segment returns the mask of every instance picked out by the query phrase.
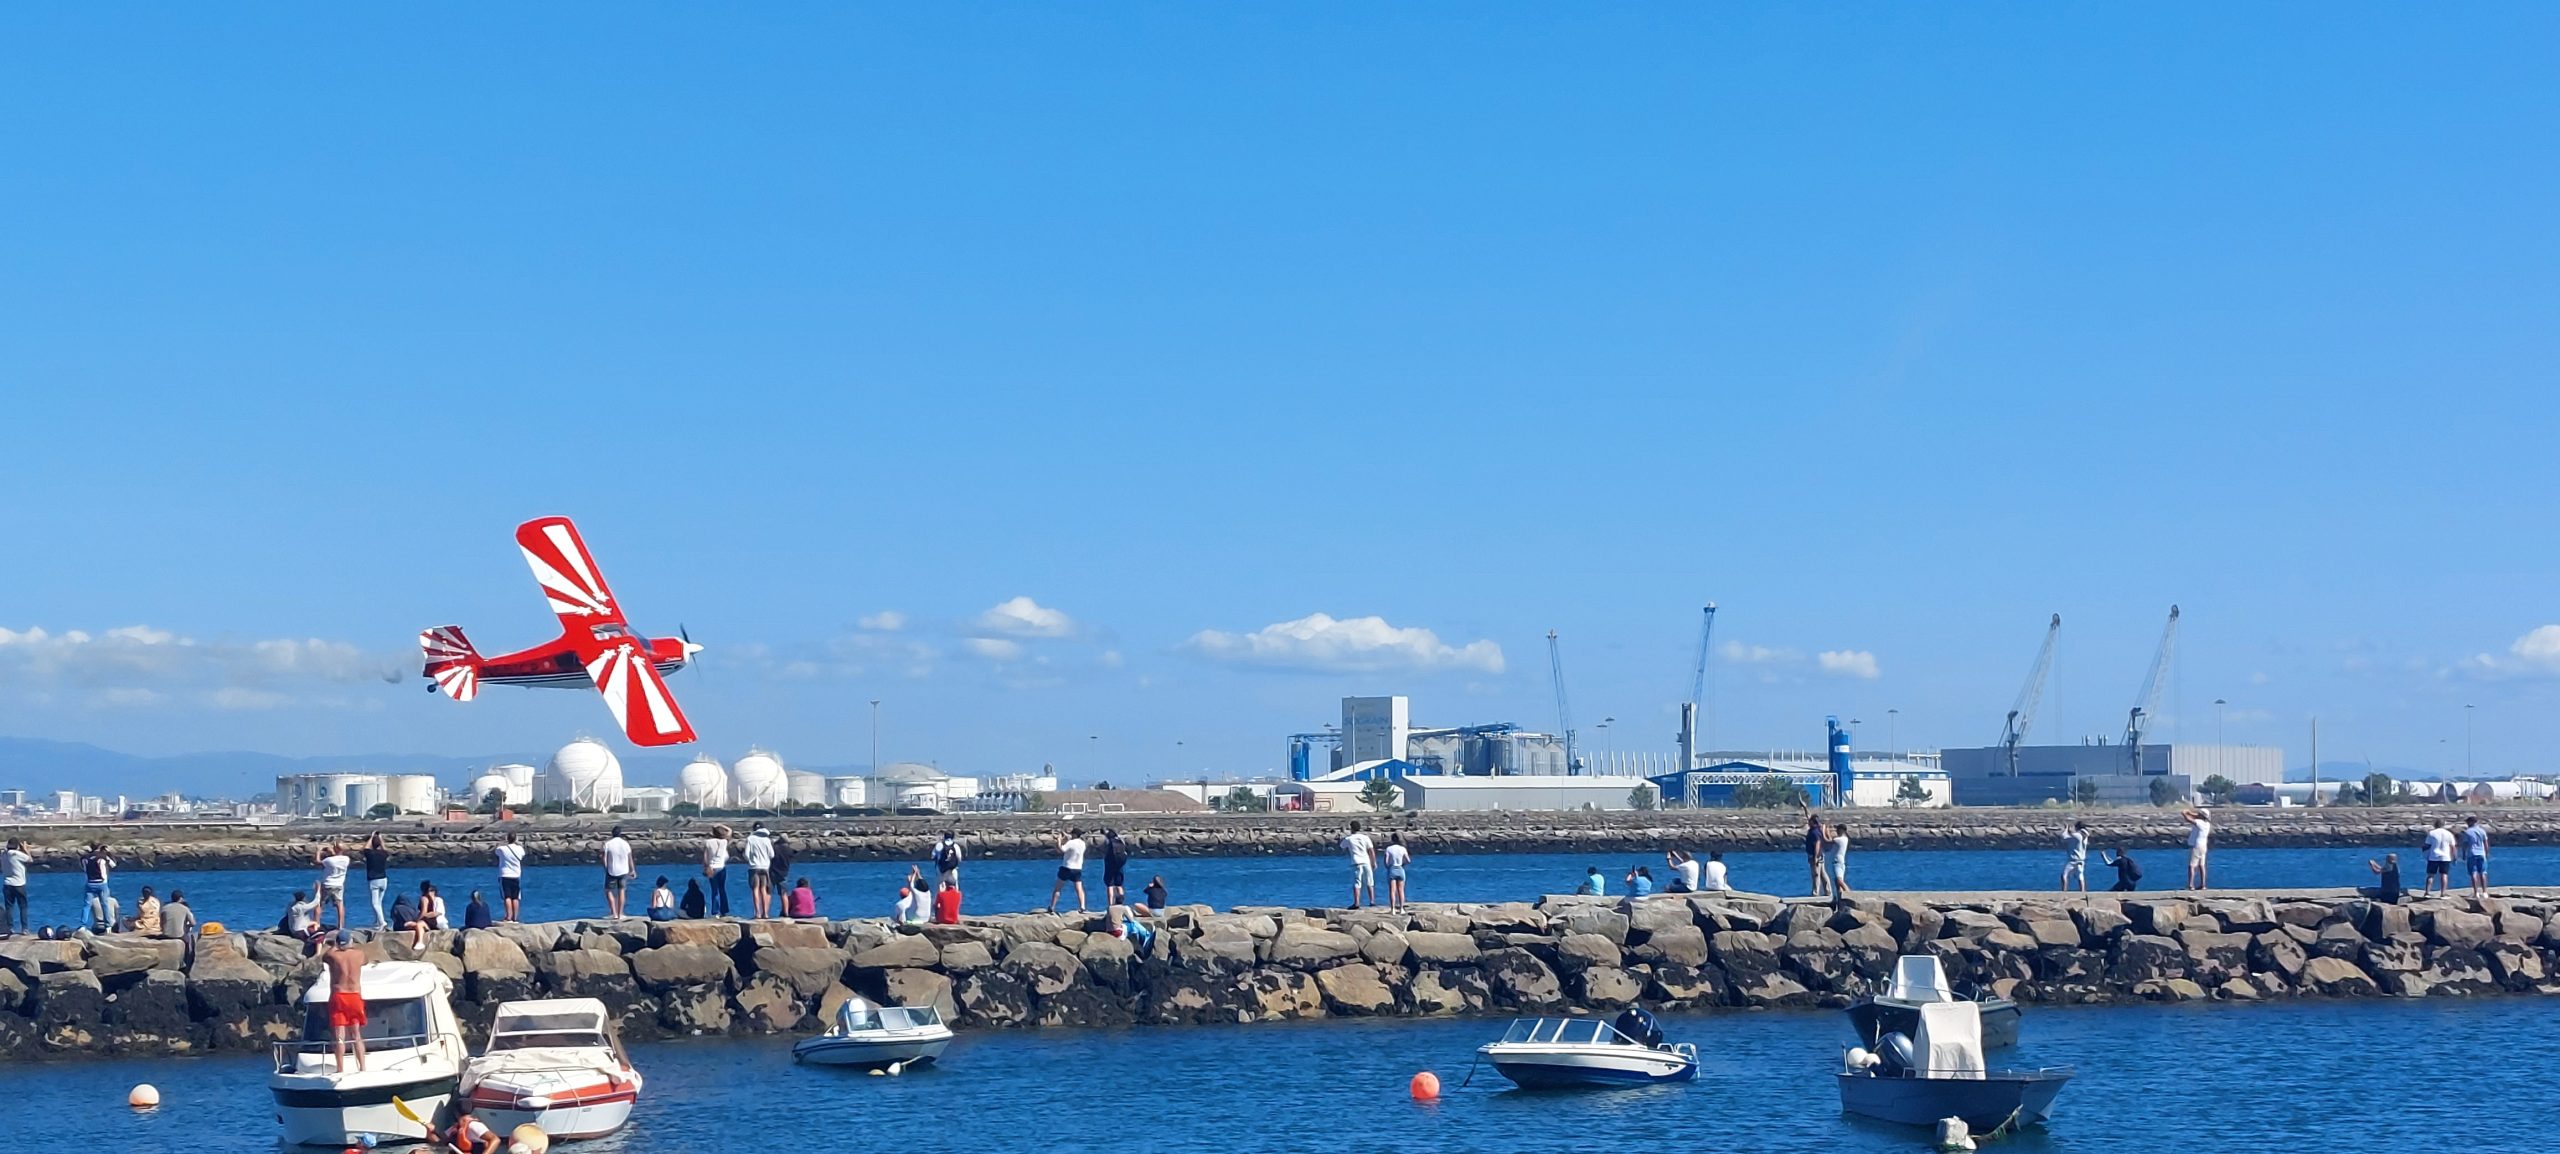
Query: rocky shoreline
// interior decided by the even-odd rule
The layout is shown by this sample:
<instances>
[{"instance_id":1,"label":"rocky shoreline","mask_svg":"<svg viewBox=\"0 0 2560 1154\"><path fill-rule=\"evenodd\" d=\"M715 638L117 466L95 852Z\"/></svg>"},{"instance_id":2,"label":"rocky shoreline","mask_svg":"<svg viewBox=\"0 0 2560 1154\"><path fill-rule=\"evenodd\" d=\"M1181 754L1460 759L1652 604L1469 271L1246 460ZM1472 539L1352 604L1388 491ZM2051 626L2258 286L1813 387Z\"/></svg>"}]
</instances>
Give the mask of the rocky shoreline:
<instances>
[{"instance_id":1,"label":"rocky shoreline","mask_svg":"<svg viewBox=\"0 0 2560 1154\"><path fill-rule=\"evenodd\" d=\"M1801 845L1802 817L1792 810L1686 810L1637 812L1164 815L967 815L942 818L769 818L768 823L789 834L801 861L922 861L943 830L959 829L975 859L1053 857L1056 834L1070 826L1118 828L1146 856L1166 858L1332 854L1345 825L1355 818L1380 831L1396 831L1425 854L1528 852L1658 853L1668 847L1735 852L1792 850ZM442 867L482 865L502 832L516 831L532 864L590 864L611 820L590 816L448 826L442 823L297 824L282 830L211 834L199 828L155 830L145 823L72 827L32 824L6 828L38 850L38 870L76 870L79 847L106 839L127 868L162 870L305 869L314 846L336 838L352 843L383 831L405 863ZM2183 846L2187 830L2175 810L2142 808L1828 811L1854 826L1860 850L2055 849L2060 831L2075 820L2088 822L2094 846ZM2452 807L2225 809L2216 813L2217 847L2414 847L2431 823L2481 812L2500 846L2560 844L2560 809L2536 805L2471 810ZM694 862L708 822L629 821L622 823L643 864ZM754 819L721 818L741 832Z\"/></svg>"},{"instance_id":2,"label":"rocky shoreline","mask_svg":"<svg viewBox=\"0 0 2560 1154\"><path fill-rule=\"evenodd\" d=\"M1159 914L1153 946L1139 952L1096 917L1029 914L967 919L962 925L897 928L880 921L572 921L433 933L419 952L400 934L366 943L382 959L425 959L451 976L461 1020L479 1029L500 1001L548 995L605 999L631 1039L814 1032L849 993L901 1004L937 1004L960 1029L1234 1023L1338 1017L1603 1012L1634 1004L1673 1009L1840 1006L1880 986L1899 953L1936 954L1955 980L2034 1004L2560 993L2560 899L2544 891L2507 891L2484 905L2446 900L2390 905L2308 890L2219 897L2063 898L2048 894L1864 897L1838 906L1741 894L1418 906L1406 911L1179 907ZM0 1060L260 1051L299 1032L298 998L319 972L296 941L279 935L235 932L203 941L190 963L181 944L132 936L0 942Z\"/></svg>"}]
</instances>

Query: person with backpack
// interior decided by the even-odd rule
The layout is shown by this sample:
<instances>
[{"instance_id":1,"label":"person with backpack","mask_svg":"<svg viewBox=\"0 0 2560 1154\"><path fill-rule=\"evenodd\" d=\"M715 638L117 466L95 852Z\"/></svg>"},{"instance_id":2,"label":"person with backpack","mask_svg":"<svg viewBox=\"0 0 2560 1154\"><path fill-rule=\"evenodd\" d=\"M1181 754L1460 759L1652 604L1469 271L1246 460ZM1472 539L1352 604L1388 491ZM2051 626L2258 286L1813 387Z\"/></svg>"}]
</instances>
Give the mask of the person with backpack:
<instances>
[{"instance_id":1,"label":"person with backpack","mask_svg":"<svg viewBox=\"0 0 2560 1154\"><path fill-rule=\"evenodd\" d=\"M1114 827L1103 831L1103 847L1105 907L1125 903L1125 871L1130 855L1126 844Z\"/></svg>"},{"instance_id":2,"label":"person with backpack","mask_svg":"<svg viewBox=\"0 0 2560 1154\"><path fill-rule=\"evenodd\" d=\"M2132 892L2137 890L2142 874L2141 868L2121 846L2104 854L2104 863L2117 870L2117 882L2110 888L2110 892Z\"/></svg>"},{"instance_id":3,"label":"person with backpack","mask_svg":"<svg viewBox=\"0 0 2560 1154\"><path fill-rule=\"evenodd\" d=\"M955 829L946 830L932 852L931 859L938 872L938 884L956 888L959 883L959 870L964 854Z\"/></svg>"}]
</instances>

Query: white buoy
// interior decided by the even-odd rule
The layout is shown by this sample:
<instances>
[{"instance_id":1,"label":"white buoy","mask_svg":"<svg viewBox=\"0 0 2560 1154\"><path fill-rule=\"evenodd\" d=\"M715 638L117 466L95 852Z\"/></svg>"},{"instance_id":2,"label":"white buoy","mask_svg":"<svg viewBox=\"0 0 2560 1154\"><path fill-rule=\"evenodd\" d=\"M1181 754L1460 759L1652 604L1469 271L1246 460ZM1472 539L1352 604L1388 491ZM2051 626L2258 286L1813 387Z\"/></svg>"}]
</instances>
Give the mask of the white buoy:
<instances>
[{"instance_id":1,"label":"white buoy","mask_svg":"<svg viewBox=\"0 0 2560 1154\"><path fill-rule=\"evenodd\" d=\"M1977 1146L1966 1122L1959 1117L1947 1117L1937 1123L1934 1149L1944 1152L1967 1152L1976 1150Z\"/></svg>"},{"instance_id":2,"label":"white buoy","mask_svg":"<svg viewBox=\"0 0 2560 1154\"><path fill-rule=\"evenodd\" d=\"M518 1126L510 1133L509 1154L546 1154L550 1147L550 1141L546 1133L533 1123L528 1122Z\"/></svg>"},{"instance_id":3,"label":"white buoy","mask_svg":"<svg viewBox=\"0 0 2560 1154\"><path fill-rule=\"evenodd\" d=\"M1862 1047L1851 1047L1845 1056L1847 1066L1853 1070L1862 1070L1876 1065L1879 1060L1874 1053Z\"/></svg>"},{"instance_id":4,"label":"white buoy","mask_svg":"<svg viewBox=\"0 0 2560 1154\"><path fill-rule=\"evenodd\" d=\"M136 1084L128 1093L128 1106L137 1109L153 1109L160 1105L161 1099L159 1091L151 1083Z\"/></svg>"}]
</instances>

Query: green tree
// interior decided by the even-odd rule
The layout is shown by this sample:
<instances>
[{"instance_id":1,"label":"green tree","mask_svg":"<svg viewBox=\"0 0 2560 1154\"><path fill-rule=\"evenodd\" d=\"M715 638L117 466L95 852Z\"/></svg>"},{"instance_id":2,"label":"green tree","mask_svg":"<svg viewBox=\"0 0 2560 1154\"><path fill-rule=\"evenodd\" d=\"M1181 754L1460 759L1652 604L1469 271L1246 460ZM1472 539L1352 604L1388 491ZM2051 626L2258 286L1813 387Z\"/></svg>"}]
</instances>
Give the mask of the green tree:
<instances>
[{"instance_id":1,"label":"green tree","mask_svg":"<svg viewBox=\"0 0 2560 1154\"><path fill-rule=\"evenodd\" d=\"M2201 791L2208 800L2216 804L2226 804L2238 787L2238 783L2223 775L2215 774L2207 777L2200 785Z\"/></svg>"},{"instance_id":2,"label":"green tree","mask_svg":"<svg viewBox=\"0 0 2560 1154\"><path fill-rule=\"evenodd\" d=\"M2080 805L2093 805L2098 802L2101 790L2099 784L2094 778L2074 778L2073 789L2073 798Z\"/></svg>"},{"instance_id":3,"label":"green tree","mask_svg":"<svg viewBox=\"0 0 2560 1154\"><path fill-rule=\"evenodd\" d=\"M1631 790L1628 800L1630 808L1640 811L1651 811L1657 808L1654 788L1649 785L1638 785Z\"/></svg>"},{"instance_id":4,"label":"green tree","mask_svg":"<svg viewBox=\"0 0 2560 1154\"><path fill-rule=\"evenodd\" d=\"M1916 775L1906 775L1900 779L1894 798L1894 803L1898 806L1926 805L1931 799L1931 795Z\"/></svg>"},{"instance_id":5,"label":"green tree","mask_svg":"<svg viewBox=\"0 0 2560 1154\"><path fill-rule=\"evenodd\" d=\"M1784 808L1803 805L1807 800L1804 791L1792 781L1782 775L1771 774L1757 780L1743 783L1733 788L1733 802L1738 808Z\"/></svg>"},{"instance_id":6,"label":"green tree","mask_svg":"<svg viewBox=\"0 0 2560 1154\"><path fill-rule=\"evenodd\" d=\"M1374 778L1363 787L1358 796L1359 800L1374 810L1382 813L1395 807L1400 796L1400 792L1393 782L1385 778Z\"/></svg>"},{"instance_id":7,"label":"green tree","mask_svg":"<svg viewBox=\"0 0 2560 1154\"><path fill-rule=\"evenodd\" d=\"M1223 807L1228 813L1264 812L1268 807L1268 798L1246 786L1236 785L1224 796Z\"/></svg>"},{"instance_id":8,"label":"green tree","mask_svg":"<svg viewBox=\"0 0 2560 1154\"><path fill-rule=\"evenodd\" d=\"M2179 792L2165 776L2153 777L2149 785L2149 798L2152 805L2163 807L2173 804L2179 798Z\"/></svg>"},{"instance_id":9,"label":"green tree","mask_svg":"<svg viewBox=\"0 0 2560 1154\"><path fill-rule=\"evenodd\" d=\"M396 817L399 811L393 803L384 802L373 806L368 812L367 816L374 819L388 819Z\"/></svg>"},{"instance_id":10,"label":"green tree","mask_svg":"<svg viewBox=\"0 0 2560 1154\"><path fill-rule=\"evenodd\" d=\"M2367 805L2385 805L2394 800L2399 792L2395 784L2389 776L2375 771L2365 776L2362 783L2362 792Z\"/></svg>"},{"instance_id":11,"label":"green tree","mask_svg":"<svg viewBox=\"0 0 2560 1154\"><path fill-rule=\"evenodd\" d=\"M494 788L484 793L478 811L485 814L494 814L505 805L505 792L501 789Z\"/></svg>"}]
</instances>

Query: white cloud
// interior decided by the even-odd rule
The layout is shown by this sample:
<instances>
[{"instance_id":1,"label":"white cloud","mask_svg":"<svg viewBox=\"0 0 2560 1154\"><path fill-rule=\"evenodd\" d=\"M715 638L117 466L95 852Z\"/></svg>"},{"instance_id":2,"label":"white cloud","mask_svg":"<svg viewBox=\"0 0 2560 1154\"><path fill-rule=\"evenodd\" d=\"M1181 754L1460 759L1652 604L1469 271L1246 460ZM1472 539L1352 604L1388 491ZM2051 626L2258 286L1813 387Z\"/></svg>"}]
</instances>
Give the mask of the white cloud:
<instances>
[{"instance_id":1,"label":"white cloud","mask_svg":"<svg viewBox=\"0 0 2560 1154\"><path fill-rule=\"evenodd\" d=\"M1800 662L1803 655L1797 651L1744 643L1734 640L1728 640L1716 649L1719 659L1728 664L1761 665L1785 665Z\"/></svg>"},{"instance_id":2,"label":"white cloud","mask_svg":"<svg viewBox=\"0 0 2560 1154\"><path fill-rule=\"evenodd\" d=\"M2547 624L2530 630L2512 643L2505 655L2480 653L2460 663L2466 671L2483 677L2515 677L2560 676L2560 624Z\"/></svg>"},{"instance_id":3,"label":"white cloud","mask_svg":"<svg viewBox=\"0 0 2560 1154\"><path fill-rule=\"evenodd\" d=\"M1817 661L1823 672L1830 675L1872 680L1881 676L1877 661L1872 652L1857 650L1836 650L1817 653Z\"/></svg>"},{"instance_id":4,"label":"white cloud","mask_svg":"<svg viewBox=\"0 0 2560 1154\"><path fill-rule=\"evenodd\" d=\"M1456 669L1501 673L1506 665L1498 644L1486 639L1455 646L1445 643L1429 628L1395 627L1376 615L1338 620L1322 612L1243 634L1203 629L1185 642L1184 647L1212 661L1269 668L1333 672Z\"/></svg>"},{"instance_id":5,"label":"white cloud","mask_svg":"<svg viewBox=\"0 0 2560 1154\"><path fill-rule=\"evenodd\" d=\"M368 652L349 643L321 639L199 640L145 625L128 625L93 634L82 630L0 629L0 683L35 690L58 685L81 687L92 704L111 707L139 707L186 700L219 708L272 708L289 703L314 704L294 697L294 688L328 684L396 683L415 668L415 656Z\"/></svg>"},{"instance_id":6,"label":"white cloud","mask_svg":"<svg viewBox=\"0 0 2560 1154\"><path fill-rule=\"evenodd\" d=\"M1070 636L1075 630L1075 622L1066 614L1058 610L1040 605L1027 596L1016 596L992 607L978 616L974 623L977 629L990 633L1021 637L1056 638Z\"/></svg>"},{"instance_id":7,"label":"white cloud","mask_svg":"<svg viewBox=\"0 0 2560 1154\"><path fill-rule=\"evenodd\" d=\"M904 629L909 621L904 613L896 611L882 611L858 618L858 624L861 629L879 632L896 632Z\"/></svg>"},{"instance_id":8,"label":"white cloud","mask_svg":"<svg viewBox=\"0 0 2560 1154\"><path fill-rule=\"evenodd\" d=\"M973 654L992 661L1007 662L1018 660L1023 654L1022 646L1015 641L993 638L967 638L962 643Z\"/></svg>"}]
</instances>

